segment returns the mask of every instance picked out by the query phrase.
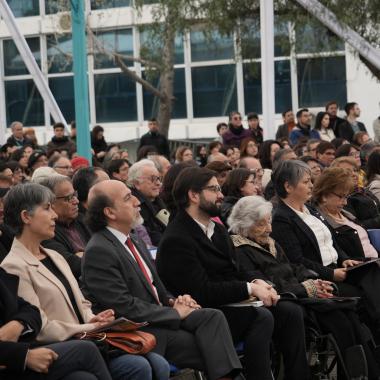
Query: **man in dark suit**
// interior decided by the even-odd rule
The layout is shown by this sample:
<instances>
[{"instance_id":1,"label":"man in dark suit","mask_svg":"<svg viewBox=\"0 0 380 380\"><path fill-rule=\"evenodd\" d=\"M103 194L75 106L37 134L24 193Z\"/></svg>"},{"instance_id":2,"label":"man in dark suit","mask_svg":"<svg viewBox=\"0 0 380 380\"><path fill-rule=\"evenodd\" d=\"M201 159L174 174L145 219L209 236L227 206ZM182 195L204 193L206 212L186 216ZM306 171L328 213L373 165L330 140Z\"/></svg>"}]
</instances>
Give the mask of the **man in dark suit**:
<instances>
[{"instance_id":1,"label":"man in dark suit","mask_svg":"<svg viewBox=\"0 0 380 380\"><path fill-rule=\"evenodd\" d=\"M352 143L354 137L357 132L367 132L365 125L361 122L357 120L360 117L361 111L357 103L353 102L350 102L345 105L345 111L347 115L346 120L339 125L338 130L338 134L337 132L338 137L343 138L351 143Z\"/></svg>"},{"instance_id":2,"label":"man in dark suit","mask_svg":"<svg viewBox=\"0 0 380 380\"><path fill-rule=\"evenodd\" d=\"M86 247L82 265L82 278L84 285L84 292L96 311L107 305L111 305L117 317L123 316L139 322L146 321L150 323L146 329L157 337L157 344L155 351L179 367L188 367L205 371L211 380L223 378L234 378L240 370L241 366L235 351L226 320L220 311L209 309L203 309L188 295L179 296L175 299L170 298L155 270L146 248L130 235L130 230L142 221L139 211L139 202L123 182L111 180L98 183L90 190L87 216L88 224L94 233Z\"/></svg>"},{"instance_id":3,"label":"man in dark suit","mask_svg":"<svg viewBox=\"0 0 380 380\"><path fill-rule=\"evenodd\" d=\"M159 133L159 126L157 121L155 118L151 118L148 122L149 131L145 134L141 136L139 145L138 150L144 146L152 146L156 147L159 154L163 155L169 159L170 157L170 152L168 140L165 136Z\"/></svg>"},{"instance_id":4,"label":"man in dark suit","mask_svg":"<svg viewBox=\"0 0 380 380\"><path fill-rule=\"evenodd\" d=\"M274 336L284 356L286 379L308 379L308 371L303 326L303 314L299 306L289 302L277 302L278 296L275 290L258 276L254 277L244 278L240 274L232 241L223 225L214 222L210 219L218 215L223 197L214 172L204 168L192 167L182 171L174 183L173 196L179 209L175 217L169 224L163 236L158 250L157 267L160 275L168 289L175 294L190 293L205 307L216 307L221 309L227 318L234 341L245 341L246 370L249 379L271 379L269 357L270 336L263 340L264 335L268 333L264 319L273 314L275 322ZM238 303L246 300L250 297L256 297L271 309L248 307L226 307L226 304Z\"/></svg>"},{"instance_id":5,"label":"man in dark suit","mask_svg":"<svg viewBox=\"0 0 380 380\"><path fill-rule=\"evenodd\" d=\"M33 348L33 340L38 334L41 328L41 317L38 309L17 296L19 280L17 276L9 274L0 267L0 378L6 380L34 380L65 379L69 374L71 380L78 380L93 379L91 374L96 375L98 379L110 380L110 376L96 347L91 342L79 341L74 341L52 344L46 347Z\"/></svg>"}]
</instances>

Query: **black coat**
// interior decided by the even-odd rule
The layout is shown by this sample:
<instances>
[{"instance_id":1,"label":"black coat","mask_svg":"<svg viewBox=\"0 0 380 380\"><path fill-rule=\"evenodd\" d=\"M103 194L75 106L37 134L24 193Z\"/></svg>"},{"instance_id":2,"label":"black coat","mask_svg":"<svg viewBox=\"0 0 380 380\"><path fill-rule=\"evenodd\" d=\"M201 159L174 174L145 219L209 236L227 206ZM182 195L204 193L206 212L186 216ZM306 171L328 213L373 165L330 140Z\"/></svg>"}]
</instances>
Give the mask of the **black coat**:
<instances>
[{"instance_id":1,"label":"black coat","mask_svg":"<svg viewBox=\"0 0 380 380\"><path fill-rule=\"evenodd\" d=\"M363 189L352 194L348 197L347 202L345 209L355 216L365 229L380 229L380 203L377 197L368 190L367 189Z\"/></svg>"},{"instance_id":2,"label":"black coat","mask_svg":"<svg viewBox=\"0 0 380 380\"><path fill-rule=\"evenodd\" d=\"M243 238L237 235L232 236L235 247L239 263L240 271L247 276L252 278L260 271L265 279L275 284L277 293L290 292L301 298L307 296L306 290L300 282L307 280L310 276L310 271L301 264L294 264L290 263L279 244L275 243L276 257L267 249L248 239Z\"/></svg>"},{"instance_id":3,"label":"black coat","mask_svg":"<svg viewBox=\"0 0 380 380\"><path fill-rule=\"evenodd\" d=\"M168 160L170 157L170 152L168 140L165 136L157 132L150 132L150 131L142 136L141 135L140 143L138 149L138 151L141 147L146 146L154 146L156 147L159 154L164 155Z\"/></svg>"},{"instance_id":4,"label":"black coat","mask_svg":"<svg viewBox=\"0 0 380 380\"><path fill-rule=\"evenodd\" d=\"M13 242L14 236L14 234L7 225L3 224L0 227L0 264L2 261L10 251Z\"/></svg>"},{"instance_id":5,"label":"black coat","mask_svg":"<svg viewBox=\"0 0 380 380\"><path fill-rule=\"evenodd\" d=\"M231 196L225 196L222 203L221 208L221 219L226 226L228 226L227 221L228 218L231 212L233 207L237 202L240 198L241 197Z\"/></svg>"},{"instance_id":6,"label":"black coat","mask_svg":"<svg viewBox=\"0 0 380 380\"><path fill-rule=\"evenodd\" d=\"M190 217L186 211L180 210L169 224L162 238L158 251L156 262L157 269L165 285L174 295L189 294L204 307L219 307L228 303L239 302L249 298L246 281L239 272L236 260L236 256L233 244L224 226L216 223L212 240L208 238L197 223Z\"/></svg>"},{"instance_id":7,"label":"black coat","mask_svg":"<svg viewBox=\"0 0 380 380\"><path fill-rule=\"evenodd\" d=\"M143 194L136 189L132 187L132 194L139 199L141 208L140 213L144 221L143 225L144 225L151 240L154 246L158 246L158 245L165 230L166 225L156 218L157 213L161 210L166 208L162 200L158 197L152 202L146 198Z\"/></svg>"},{"instance_id":8,"label":"black coat","mask_svg":"<svg viewBox=\"0 0 380 380\"><path fill-rule=\"evenodd\" d=\"M293 210L282 201L280 201L277 208L274 213L272 225L272 236L280 245L283 249L289 260L293 263L303 264L305 267L314 271L323 279L333 281L334 269L323 266L320 250L315 236L313 232ZM345 252L338 246L333 236L334 247L337 251L338 255L338 261L341 262L349 258ZM322 222L326 222L319 214L310 209L314 216L320 218Z\"/></svg>"},{"instance_id":9,"label":"black coat","mask_svg":"<svg viewBox=\"0 0 380 380\"><path fill-rule=\"evenodd\" d=\"M17 141L13 135L12 135L7 139L7 143L10 144L15 145L19 147L23 147L27 145L33 146L33 142L27 138L23 138L22 142L18 140Z\"/></svg>"},{"instance_id":10,"label":"black coat","mask_svg":"<svg viewBox=\"0 0 380 380\"><path fill-rule=\"evenodd\" d=\"M345 139L351 143L353 139L354 135L354 132L350 123L346 120L345 121L341 123L337 129L338 131L338 136ZM358 126L360 131L367 132L366 128L364 124L360 122L358 122Z\"/></svg>"},{"instance_id":11,"label":"black coat","mask_svg":"<svg viewBox=\"0 0 380 380\"><path fill-rule=\"evenodd\" d=\"M67 235L65 228L60 223L56 223L55 230L55 235L53 239L46 240L42 242L42 246L46 248L54 250L63 256L67 260L68 264L76 279L78 280L81 274L81 258L75 254L76 252L69 237ZM90 240L91 234L89 230L84 223L80 215L73 223L74 223L76 229L79 233L85 245Z\"/></svg>"},{"instance_id":12,"label":"black coat","mask_svg":"<svg viewBox=\"0 0 380 380\"><path fill-rule=\"evenodd\" d=\"M30 340L36 337L41 328L41 319L39 309L17 296L19 280L17 276L9 274L0 267L0 327L13 320L19 321L32 330L30 333L21 336L20 342L0 342L0 366L6 366L8 370L20 372L24 370L25 361L27 352L30 346ZM1 371L0 376L1 379Z\"/></svg>"}]
</instances>

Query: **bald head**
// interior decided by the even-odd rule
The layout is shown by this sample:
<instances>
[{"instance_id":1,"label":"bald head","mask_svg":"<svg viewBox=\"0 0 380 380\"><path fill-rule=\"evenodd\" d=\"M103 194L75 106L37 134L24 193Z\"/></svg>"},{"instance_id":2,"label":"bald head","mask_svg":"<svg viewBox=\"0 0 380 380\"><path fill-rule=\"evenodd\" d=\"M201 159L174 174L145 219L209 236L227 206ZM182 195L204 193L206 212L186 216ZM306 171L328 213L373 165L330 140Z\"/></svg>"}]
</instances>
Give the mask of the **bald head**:
<instances>
[{"instance_id":1,"label":"bald head","mask_svg":"<svg viewBox=\"0 0 380 380\"><path fill-rule=\"evenodd\" d=\"M113 228L127 235L135 227L143 222L140 213L140 203L138 199L132 195L131 191L123 182L116 180L106 180L101 182L96 183L90 190L88 198L88 203L87 222L90 228L95 232L100 230L108 226Z\"/></svg>"}]
</instances>

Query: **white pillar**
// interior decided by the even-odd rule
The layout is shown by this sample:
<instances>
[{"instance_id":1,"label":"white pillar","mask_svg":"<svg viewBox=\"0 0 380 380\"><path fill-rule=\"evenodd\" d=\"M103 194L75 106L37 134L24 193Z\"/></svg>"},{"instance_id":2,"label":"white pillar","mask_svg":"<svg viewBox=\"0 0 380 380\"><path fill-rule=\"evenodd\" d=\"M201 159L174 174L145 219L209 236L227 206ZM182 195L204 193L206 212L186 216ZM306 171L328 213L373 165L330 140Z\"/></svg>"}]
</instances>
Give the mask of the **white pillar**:
<instances>
[{"instance_id":1,"label":"white pillar","mask_svg":"<svg viewBox=\"0 0 380 380\"><path fill-rule=\"evenodd\" d=\"M24 37L18 28L16 20L6 1L7 0L0 0L0 13L4 22L7 26L14 42L27 68L32 76L35 83L45 103L45 105L49 110L55 122L62 122L67 130L67 124L51 92L47 82L38 66L30 49Z\"/></svg>"},{"instance_id":2,"label":"white pillar","mask_svg":"<svg viewBox=\"0 0 380 380\"><path fill-rule=\"evenodd\" d=\"M275 78L274 55L274 17L273 0L260 0L260 14L261 36L261 65L262 87L262 97L264 138L267 139L274 138L276 132L275 117Z\"/></svg>"}]
</instances>

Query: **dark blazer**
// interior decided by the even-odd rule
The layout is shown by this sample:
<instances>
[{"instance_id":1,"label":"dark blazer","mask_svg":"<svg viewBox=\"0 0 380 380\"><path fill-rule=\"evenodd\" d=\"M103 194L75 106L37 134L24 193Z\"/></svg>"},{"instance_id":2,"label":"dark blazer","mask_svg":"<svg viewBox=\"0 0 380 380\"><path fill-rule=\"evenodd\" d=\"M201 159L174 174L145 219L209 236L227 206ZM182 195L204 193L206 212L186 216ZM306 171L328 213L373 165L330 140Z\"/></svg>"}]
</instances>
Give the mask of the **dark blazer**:
<instances>
[{"instance_id":1,"label":"dark blazer","mask_svg":"<svg viewBox=\"0 0 380 380\"><path fill-rule=\"evenodd\" d=\"M219 307L227 303L238 302L249 298L246 282L239 273L233 244L224 226L215 223L214 234L211 241L205 234L197 223L190 217L186 211L181 210L169 224L161 240L156 261L158 271L163 281L170 291L176 295L188 293L204 307Z\"/></svg>"},{"instance_id":2,"label":"dark blazer","mask_svg":"<svg viewBox=\"0 0 380 380\"><path fill-rule=\"evenodd\" d=\"M338 131L338 136L345 139L350 142L352 142L354 136L354 132L350 123L346 120L340 124L339 125L337 129ZM367 131L365 126L362 122L358 122L358 126L360 131L368 132Z\"/></svg>"},{"instance_id":3,"label":"dark blazer","mask_svg":"<svg viewBox=\"0 0 380 380\"><path fill-rule=\"evenodd\" d=\"M0 267L0 327L13 320L19 321L30 328L31 332L22 336L19 342L0 342L0 366L6 366L8 370L23 372L27 352L30 346L29 341L36 337L41 328L41 317L38 309L17 296L18 286L19 280L17 276L9 274ZM1 379L1 371L0 376Z\"/></svg>"},{"instance_id":4,"label":"dark blazer","mask_svg":"<svg viewBox=\"0 0 380 380\"><path fill-rule=\"evenodd\" d=\"M151 240L154 246L158 246L163 233L165 231L166 225L156 218L156 214L162 209L165 209L166 207L161 199L157 197L154 202L152 202L146 198L143 194L136 189L132 187L132 194L139 199L140 203L141 203L140 208L141 208L140 213L144 221L143 225L144 225Z\"/></svg>"},{"instance_id":5,"label":"dark blazer","mask_svg":"<svg viewBox=\"0 0 380 380\"><path fill-rule=\"evenodd\" d=\"M137 322L148 321L151 325L168 327L177 330L180 324L179 314L171 307L158 305L152 289L135 260L115 236L106 228L94 234L88 243L82 262L82 280L84 285L83 292L93 304L93 309L98 312L110 308L114 309L117 317L124 316ZM152 273L154 280L153 282L157 290L162 305L168 305L168 294L155 269L148 252L144 245L139 243L135 238L131 236L134 244Z\"/></svg>"},{"instance_id":6,"label":"dark blazer","mask_svg":"<svg viewBox=\"0 0 380 380\"><path fill-rule=\"evenodd\" d=\"M282 138L288 138L289 136L289 128L287 124L283 124L279 126L276 133L276 140L280 140Z\"/></svg>"},{"instance_id":7,"label":"dark blazer","mask_svg":"<svg viewBox=\"0 0 380 380\"><path fill-rule=\"evenodd\" d=\"M12 135L7 139L7 143L18 146L19 147L23 147L27 145L31 145L32 146L34 145L32 141L27 138L23 138L23 140L22 141L16 140L14 136Z\"/></svg>"},{"instance_id":8,"label":"dark blazer","mask_svg":"<svg viewBox=\"0 0 380 380\"><path fill-rule=\"evenodd\" d=\"M372 192L366 189L362 189L364 190L357 191L353 193L348 197L347 202L345 209L355 216L366 229L376 229L380 228L380 202L376 196L372 194Z\"/></svg>"},{"instance_id":9,"label":"dark blazer","mask_svg":"<svg viewBox=\"0 0 380 380\"><path fill-rule=\"evenodd\" d=\"M167 158L169 159L170 157L170 150L168 140L165 136L157 132L152 133L151 131L150 131L145 134L141 136L139 145L138 150L142 147L145 146L154 146L156 147L159 154L163 155Z\"/></svg>"},{"instance_id":10,"label":"dark blazer","mask_svg":"<svg viewBox=\"0 0 380 380\"><path fill-rule=\"evenodd\" d=\"M76 279L78 279L81 275L81 258L75 254L76 252L69 237L66 232L65 228L60 223L56 223L55 231L55 235L53 239L43 241L41 245L46 248L53 250L61 254L65 258L71 269ZM73 222L76 229L80 235L85 245L90 240L91 234L89 230L84 223L81 215Z\"/></svg>"},{"instance_id":11,"label":"dark blazer","mask_svg":"<svg viewBox=\"0 0 380 380\"><path fill-rule=\"evenodd\" d=\"M282 247L290 262L303 264L307 268L312 270L319 274L322 279L328 280L332 281L334 272L332 268L323 266L321 255L316 237L313 232L293 210L282 201L280 201L277 208L274 213L272 224L272 236ZM334 248L337 250L339 263L349 258L346 254L337 244L333 235ZM325 223L325 220L317 213L310 209L312 214Z\"/></svg>"},{"instance_id":12,"label":"dark blazer","mask_svg":"<svg viewBox=\"0 0 380 380\"><path fill-rule=\"evenodd\" d=\"M249 275L255 274L259 271L266 280L272 282L276 287L278 293L290 292L301 298L307 297L307 293L301 282L307 280L310 276L310 271L305 268L302 264L294 264L290 263L282 249L277 243L275 243L276 257L267 249L254 242L249 239L243 238L237 235L232 236L238 258L240 270L243 273Z\"/></svg>"},{"instance_id":13,"label":"dark blazer","mask_svg":"<svg viewBox=\"0 0 380 380\"><path fill-rule=\"evenodd\" d=\"M0 225L0 264L2 261L10 251L13 242L14 236L14 234L8 226L4 224Z\"/></svg>"}]
</instances>

